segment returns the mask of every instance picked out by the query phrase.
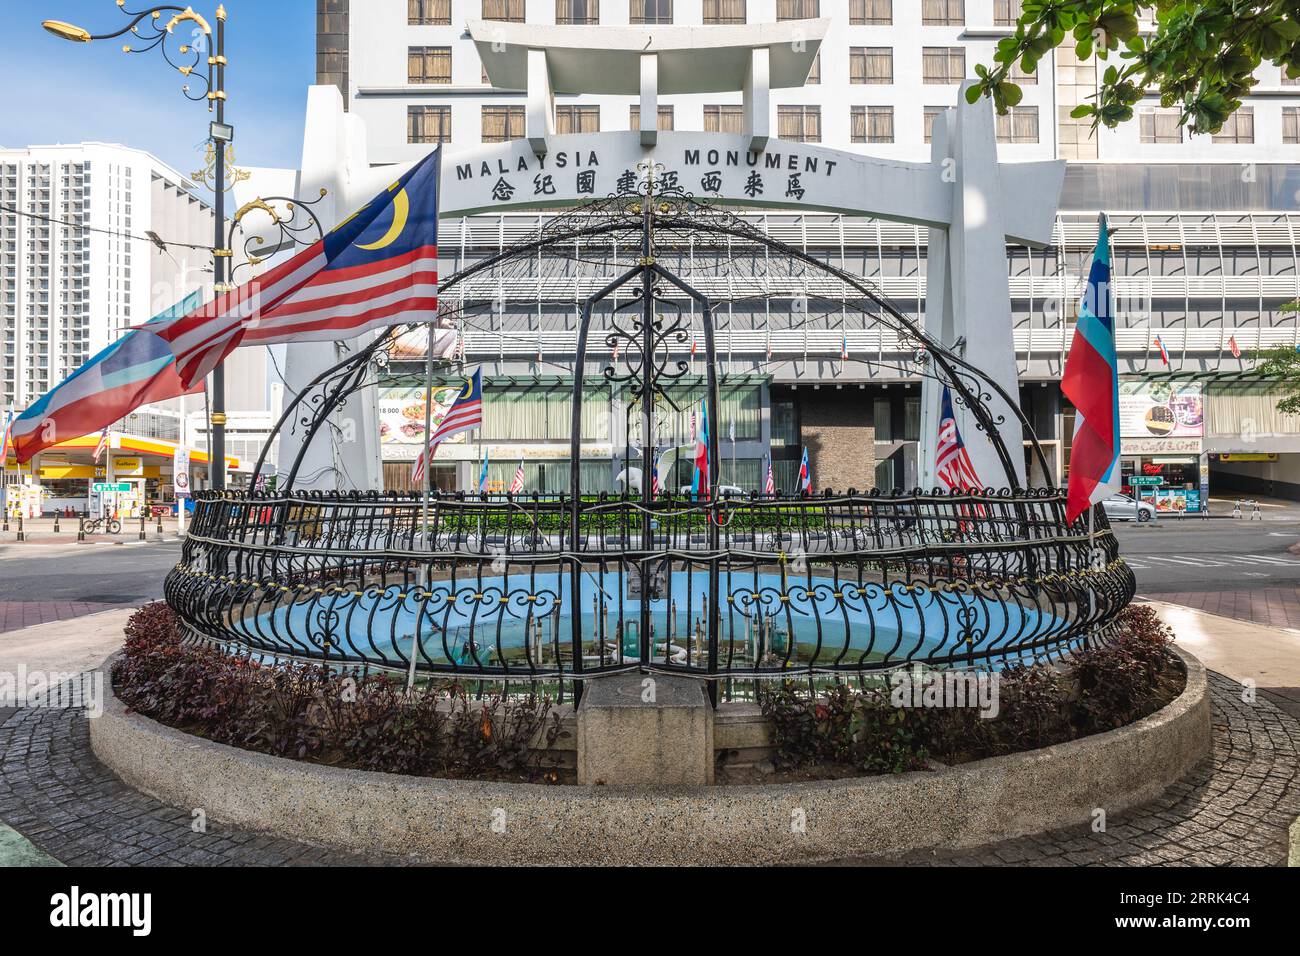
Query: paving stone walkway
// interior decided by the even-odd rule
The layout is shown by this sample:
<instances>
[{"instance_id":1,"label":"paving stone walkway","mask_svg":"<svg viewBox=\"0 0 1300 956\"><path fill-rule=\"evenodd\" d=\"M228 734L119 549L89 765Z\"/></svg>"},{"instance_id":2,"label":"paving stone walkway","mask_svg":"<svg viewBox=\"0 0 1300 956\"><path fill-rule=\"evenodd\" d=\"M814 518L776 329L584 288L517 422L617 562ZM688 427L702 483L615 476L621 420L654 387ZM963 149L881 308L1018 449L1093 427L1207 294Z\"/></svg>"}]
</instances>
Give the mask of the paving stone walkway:
<instances>
[{"instance_id":1,"label":"paving stone walkway","mask_svg":"<svg viewBox=\"0 0 1300 956\"><path fill-rule=\"evenodd\" d=\"M896 862L917 866L1078 866L1083 865L1286 866L1289 826L1300 814L1300 721L1279 709L1262 694L1251 704L1243 702L1240 684L1210 671L1209 680L1213 706L1214 753L1191 774L1153 802L1129 812L1110 816L1104 833L1095 833L1087 826L1068 828L967 850L918 853Z\"/></svg>"},{"instance_id":2,"label":"paving stone walkway","mask_svg":"<svg viewBox=\"0 0 1300 956\"><path fill-rule=\"evenodd\" d=\"M38 850L67 865L100 866L144 865L149 866L317 866L397 864L405 861L385 857L363 858L208 821L206 833L193 832L191 809L170 807L129 787L97 761L90 749L88 722L78 709L0 709L0 820L24 836Z\"/></svg>"},{"instance_id":3,"label":"paving stone walkway","mask_svg":"<svg viewBox=\"0 0 1300 956\"><path fill-rule=\"evenodd\" d=\"M1300 628L1300 587L1276 587L1201 592L1162 593L1151 595L1152 599L1185 606L1224 617L1276 627Z\"/></svg>"},{"instance_id":4,"label":"paving stone walkway","mask_svg":"<svg viewBox=\"0 0 1300 956\"><path fill-rule=\"evenodd\" d=\"M41 624L85 616L122 606L116 604L66 601L30 602L0 601L0 633L15 631Z\"/></svg>"},{"instance_id":5,"label":"paving stone walkway","mask_svg":"<svg viewBox=\"0 0 1300 956\"><path fill-rule=\"evenodd\" d=\"M1242 702L1239 684L1212 672L1214 752L1198 769L1155 802L1127 813L1113 815L1104 834L1081 827L1000 843L969 851L920 854L902 861L912 865L1284 865L1287 828L1300 812L1300 722L1261 697L1253 705ZM100 764L90 751L87 720L75 709L0 709L0 820L23 835L35 849L70 865L341 865L410 863L408 859L356 857L209 821L206 834L191 831L191 810L171 807L131 789Z\"/></svg>"}]
</instances>

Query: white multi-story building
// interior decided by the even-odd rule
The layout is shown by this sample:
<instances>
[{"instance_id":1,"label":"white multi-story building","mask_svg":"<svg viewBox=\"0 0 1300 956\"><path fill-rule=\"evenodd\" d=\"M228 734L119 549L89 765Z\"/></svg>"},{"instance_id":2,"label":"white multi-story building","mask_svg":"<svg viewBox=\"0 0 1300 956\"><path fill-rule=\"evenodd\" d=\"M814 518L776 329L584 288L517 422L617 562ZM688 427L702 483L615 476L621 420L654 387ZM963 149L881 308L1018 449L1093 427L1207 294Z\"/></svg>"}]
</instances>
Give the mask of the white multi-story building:
<instances>
[{"instance_id":1,"label":"white multi-story building","mask_svg":"<svg viewBox=\"0 0 1300 956\"><path fill-rule=\"evenodd\" d=\"M24 408L121 335L209 282L214 215L185 177L146 152L117 145L88 143L0 150L0 390L0 406ZM170 243L193 244L197 249L172 244L164 250L150 240L150 233Z\"/></svg>"},{"instance_id":2,"label":"white multi-story building","mask_svg":"<svg viewBox=\"0 0 1300 956\"><path fill-rule=\"evenodd\" d=\"M1101 211L1112 217L1116 290L1123 298L1118 337L1121 365L1139 413L1172 373L1186 377L1202 403L1203 423L1179 425L1179 435L1125 433L1125 472L1160 476L1189 508L1203 498L1211 471L1217 489L1300 495L1300 422L1273 413L1267 386L1224 382L1249 372L1251 349L1300 343L1300 319L1280 307L1300 295L1300 86L1266 64L1244 105L1217 135L1191 135L1153 97L1119 130L1095 130L1069 113L1097 91L1098 63L1078 61L1068 42L1044 59L1034 75L1014 75L1025 91L1022 102L996 124L1002 162L1059 159L1069 162L1055 240L1048 250L1007 247L1023 405L1050 449L1058 481L1068 458L1073 412L1057 389ZM823 18L832 21L805 85L771 91L770 129L779 140L812 142L890 159L929 161L933 117L957 102L960 82L991 61L998 40L1014 32L1019 0L365 0L318 0L318 82L338 85L348 109L365 121L372 162L412 162L440 142L464 147L525 137L527 92L491 86L484 53L465 30L469 19L632 28L656 24L699 26ZM729 358L722 371L732 382L763 382L734 470L737 483L752 484L761 454L771 450L785 488L802 446L824 440L834 420L837 446L858 426L879 485L902 484L910 477L904 452L919 427L919 390L865 365L854 385L871 391L859 423L840 422L826 393L805 387L810 362L760 366ZM927 229L826 214L779 215L770 210L753 216L769 233L870 278L900 309L918 316L926 307ZM535 226L537 216L505 215L443 224L447 275ZM741 132L744 124L741 93L659 96L661 129ZM556 94L553 119L556 133L638 128L637 97ZM482 335L483 355L471 355L502 388L518 390L538 368L509 359ZM501 418L491 430L514 451L538 432L522 412L517 429ZM761 317L767 328L793 327L787 309L774 301ZM537 322L571 323L571 316L538 298ZM839 333L822 337L827 360L840 345ZM473 469L464 466L454 481L465 486Z\"/></svg>"}]
</instances>

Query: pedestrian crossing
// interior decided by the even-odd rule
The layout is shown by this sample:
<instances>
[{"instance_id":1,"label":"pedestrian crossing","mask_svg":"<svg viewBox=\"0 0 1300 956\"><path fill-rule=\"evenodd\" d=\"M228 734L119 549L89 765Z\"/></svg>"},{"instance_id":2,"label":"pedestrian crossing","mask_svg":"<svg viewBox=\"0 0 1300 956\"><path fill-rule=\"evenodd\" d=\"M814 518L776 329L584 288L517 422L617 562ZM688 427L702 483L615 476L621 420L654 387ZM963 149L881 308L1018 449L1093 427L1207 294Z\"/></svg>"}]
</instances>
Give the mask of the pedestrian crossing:
<instances>
[{"instance_id":1,"label":"pedestrian crossing","mask_svg":"<svg viewBox=\"0 0 1300 956\"><path fill-rule=\"evenodd\" d=\"M1124 555L1121 550L1121 556L1133 570L1151 570L1159 567L1230 568L1259 568L1274 567L1300 568L1300 557L1276 555L1242 554L1191 554L1157 555L1144 554L1133 556Z\"/></svg>"}]
</instances>

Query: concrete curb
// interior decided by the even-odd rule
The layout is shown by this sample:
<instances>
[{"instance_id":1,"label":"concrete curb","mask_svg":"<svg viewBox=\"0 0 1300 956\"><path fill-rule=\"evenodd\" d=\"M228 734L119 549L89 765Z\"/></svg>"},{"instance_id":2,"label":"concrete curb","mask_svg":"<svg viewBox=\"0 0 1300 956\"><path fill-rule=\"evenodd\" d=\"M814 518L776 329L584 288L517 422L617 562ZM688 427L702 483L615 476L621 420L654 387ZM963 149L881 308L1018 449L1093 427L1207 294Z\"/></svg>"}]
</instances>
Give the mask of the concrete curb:
<instances>
[{"instance_id":1,"label":"concrete curb","mask_svg":"<svg viewBox=\"0 0 1300 956\"><path fill-rule=\"evenodd\" d=\"M433 861L464 863L662 865L795 863L856 856L890 857L932 847L969 847L1064 826L1079 826L1084 837L1098 807L1111 815L1147 801L1187 774L1211 749L1210 705L1205 669L1195 657L1180 651L1188 673L1184 693L1164 709L1127 727L1053 747L939 770L883 777L760 786L614 789L447 780L372 773L307 764L240 750L194 737L131 713L109 690L103 716L90 722L90 743L97 758L133 787L172 805L204 809L210 818L303 841L363 852L381 851Z\"/></svg>"}]
</instances>

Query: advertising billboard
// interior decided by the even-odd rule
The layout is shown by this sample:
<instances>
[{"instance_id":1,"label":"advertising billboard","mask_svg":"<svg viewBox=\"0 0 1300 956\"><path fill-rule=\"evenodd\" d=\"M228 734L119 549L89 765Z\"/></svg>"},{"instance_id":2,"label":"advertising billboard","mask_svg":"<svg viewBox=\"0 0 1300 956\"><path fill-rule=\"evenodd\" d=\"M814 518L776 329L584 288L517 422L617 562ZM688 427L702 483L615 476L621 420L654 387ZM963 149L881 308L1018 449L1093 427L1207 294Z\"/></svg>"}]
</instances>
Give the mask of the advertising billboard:
<instances>
[{"instance_id":1,"label":"advertising billboard","mask_svg":"<svg viewBox=\"0 0 1300 956\"><path fill-rule=\"evenodd\" d=\"M1204 432L1205 403L1202 383L1136 382L1121 382L1119 399L1121 436L1126 439L1200 438Z\"/></svg>"}]
</instances>

